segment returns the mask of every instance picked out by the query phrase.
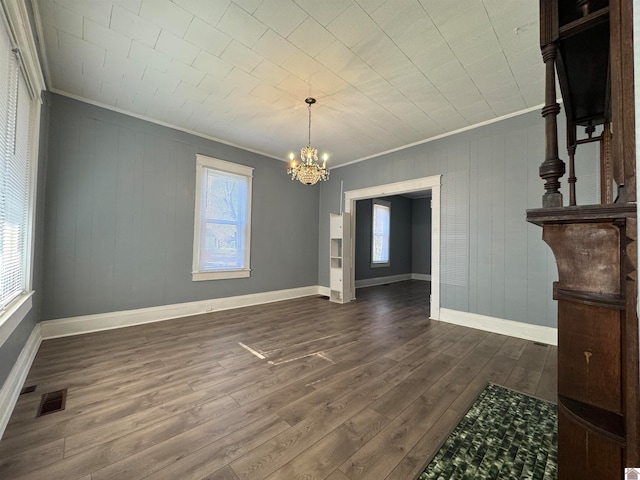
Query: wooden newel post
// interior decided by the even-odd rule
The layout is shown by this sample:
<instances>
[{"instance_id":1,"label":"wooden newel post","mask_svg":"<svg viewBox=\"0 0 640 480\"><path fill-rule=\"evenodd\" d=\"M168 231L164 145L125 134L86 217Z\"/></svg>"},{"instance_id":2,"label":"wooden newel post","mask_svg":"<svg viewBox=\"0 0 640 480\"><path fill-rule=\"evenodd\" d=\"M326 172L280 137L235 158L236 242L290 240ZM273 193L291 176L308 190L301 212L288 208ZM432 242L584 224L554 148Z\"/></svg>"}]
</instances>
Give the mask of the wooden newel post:
<instances>
[{"instance_id":1,"label":"wooden newel post","mask_svg":"<svg viewBox=\"0 0 640 480\"><path fill-rule=\"evenodd\" d=\"M542 115L545 120L545 159L539 169L540 177L545 180L545 192L542 203L543 208L563 207L563 197L559 190L560 186L559 178L565 174L565 164L559 157L558 150L557 117L560 111L560 107L556 100L555 77L555 61L558 47L553 43L549 43L542 48L542 54L546 69L545 82L545 105L542 110Z\"/></svg>"}]
</instances>

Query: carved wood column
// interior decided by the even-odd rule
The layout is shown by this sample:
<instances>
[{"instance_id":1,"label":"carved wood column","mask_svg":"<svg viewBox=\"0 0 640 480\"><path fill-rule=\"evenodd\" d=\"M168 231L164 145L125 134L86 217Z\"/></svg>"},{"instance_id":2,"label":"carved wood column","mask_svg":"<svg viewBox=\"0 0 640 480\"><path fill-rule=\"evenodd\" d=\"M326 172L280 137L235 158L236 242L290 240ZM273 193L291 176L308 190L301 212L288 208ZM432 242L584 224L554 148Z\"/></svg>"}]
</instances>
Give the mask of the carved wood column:
<instances>
[{"instance_id":1,"label":"carved wood column","mask_svg":"<svg viewBox=\"0 0 640 480\"><path fill-rule=\"evenodd\" d=\"M565 174L565 163L559 158L558 149L557 116L560 111L560 107L556 100L555 75L555 61L557 53L557 46L553 43L549 43L542 48L542 54L546 69L545 80L545 105L542 110L542 115L545 120L545 159L539 168L540 177L545 180L545 192L542 203L543 208L562 207L563 203L563 197L559 190L560 186L559 178Z\"/></svg>"}]
</instances>

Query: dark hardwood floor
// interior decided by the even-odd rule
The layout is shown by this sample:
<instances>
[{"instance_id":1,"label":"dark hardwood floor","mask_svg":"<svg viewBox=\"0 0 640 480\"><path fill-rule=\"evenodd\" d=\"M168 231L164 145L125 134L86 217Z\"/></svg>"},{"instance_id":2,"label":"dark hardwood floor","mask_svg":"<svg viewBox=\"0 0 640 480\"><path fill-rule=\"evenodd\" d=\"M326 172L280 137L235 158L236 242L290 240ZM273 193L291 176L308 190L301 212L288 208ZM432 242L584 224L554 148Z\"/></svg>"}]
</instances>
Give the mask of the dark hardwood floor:
<instances>
[{"instance_id":1,"label":"dark hardwood floor","mask_svg":"<svg viewBox=\"0 0 640 480\"><path fill-rule=\"evenodd\" d=\"M411 281L358 290L358 300L341 306L318 296L42 342L25 385L37 385L36 392L21 395L0 445L0 477L4 479L89 480L120 479L322 479L339 480L414 479L488 381L555 402L556 392L556 348L427 319L427 282ZM66 410L35 418L42 393L68 387Z\"/></svg>"}]
</instances>

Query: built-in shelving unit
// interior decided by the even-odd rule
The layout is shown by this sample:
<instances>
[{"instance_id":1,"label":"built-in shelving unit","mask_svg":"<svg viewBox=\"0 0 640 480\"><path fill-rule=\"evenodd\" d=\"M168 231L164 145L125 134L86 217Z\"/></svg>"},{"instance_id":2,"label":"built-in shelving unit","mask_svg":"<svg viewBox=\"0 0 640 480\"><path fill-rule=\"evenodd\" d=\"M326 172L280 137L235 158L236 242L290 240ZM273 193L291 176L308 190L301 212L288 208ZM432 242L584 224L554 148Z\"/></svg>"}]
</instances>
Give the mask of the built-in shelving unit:
<instances>
[{"instance_id":1,"label":"built-in shelving unit","mask_svg":"<svg viewBox=\"0 0 640 480\"><path fill-rule=\"evenodd\" d=\"M337 303L345 303L349 302L351 298L350 289L350 273L351 263L349 254L349 249L350 236L349 231L350 225L349 214L344 213L342 214L330 214L330 300Z\"/></svg>"}]
</instances>

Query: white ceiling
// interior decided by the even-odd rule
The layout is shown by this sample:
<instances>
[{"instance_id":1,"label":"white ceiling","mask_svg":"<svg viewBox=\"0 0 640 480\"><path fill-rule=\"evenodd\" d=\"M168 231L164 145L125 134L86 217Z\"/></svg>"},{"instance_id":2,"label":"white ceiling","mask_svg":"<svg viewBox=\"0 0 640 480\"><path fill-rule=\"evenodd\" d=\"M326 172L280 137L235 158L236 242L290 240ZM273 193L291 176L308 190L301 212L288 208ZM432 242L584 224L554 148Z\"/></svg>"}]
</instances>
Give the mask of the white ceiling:
<instances>
[{"instance_id":1,"label":"white ceiling","mask_svg":"<svg viewBox=\"0 0 640 480\"><path fill-rule=\"evenodd\" d=\"M329 167L361 159L542 104L544 71L539 48L538 0L53 0L34 0L45 57L45 71L50 89L181 128L284 160L307 143L307 110L303 99L312 95L318 102L312 109L312 145L329 154Z\"/></svg>"}]
</instances>

